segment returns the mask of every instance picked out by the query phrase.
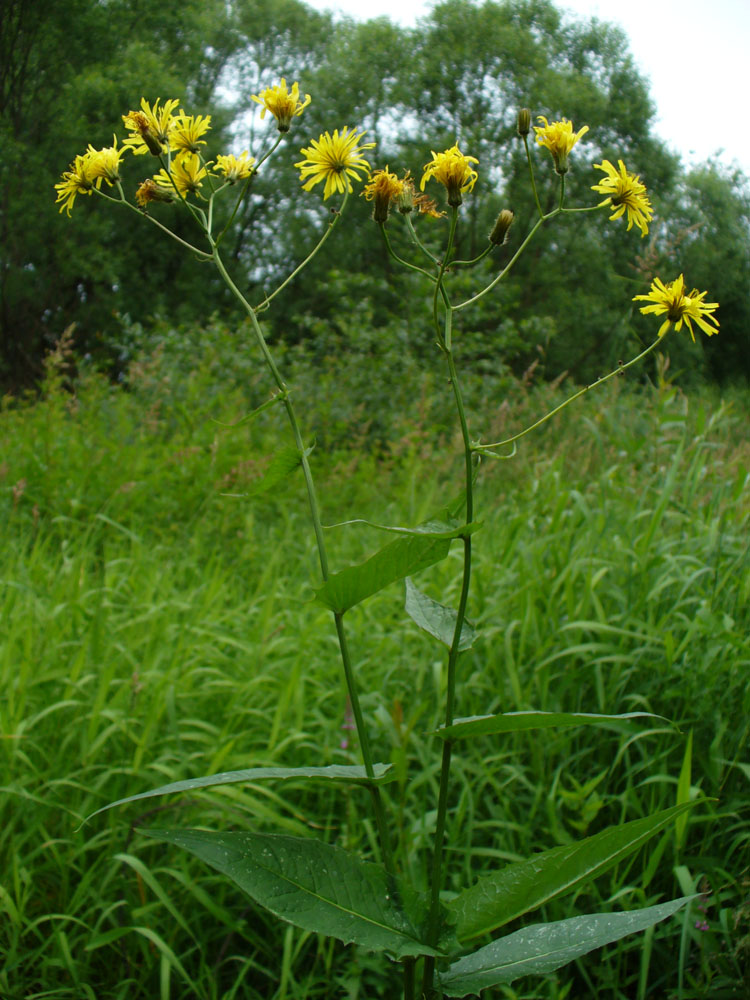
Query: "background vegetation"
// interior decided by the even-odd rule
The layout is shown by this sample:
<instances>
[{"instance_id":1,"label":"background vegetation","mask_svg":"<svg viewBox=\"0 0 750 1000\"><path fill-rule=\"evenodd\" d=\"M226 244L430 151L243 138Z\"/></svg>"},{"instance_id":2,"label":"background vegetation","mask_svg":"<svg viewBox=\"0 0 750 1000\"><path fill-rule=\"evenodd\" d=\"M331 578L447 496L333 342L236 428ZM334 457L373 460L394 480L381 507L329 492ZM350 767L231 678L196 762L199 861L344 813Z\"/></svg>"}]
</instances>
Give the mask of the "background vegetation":
<instances>
[{"instance_id":1,"label":"background vegetation","mask_svg":"<svg viewBox=\"0 0 750 1000\"><path fill-rule=\"evenodd\" d=\"M542 234L500 294L465 319L478 354L520 373L535 359L554 377L564 369L581 382L632 350L645 327L631 300L658 271L666 281L680 273L721 303L721 338L672 348L674 366L694 380L727 381L750 375L745 335L750 323L750 191L745 176L713 162L686 171L653 134L654 107L620 30L604 22L566 19L549 0L444 0L412 30L381 20L333 21L296 0L73 0L63 5L6 0L0 28L0 380L12 391L39 379L43 355L73 321L78 352L94 354L116 376L128 366L128 324L193 323L212 311L233 316L233 306L220 282L178 248L91 197L77 199L73 222L58 213L52 186L70 161L89 144L107 145L123 114L146 98L178 96L188 111L213 115L212 151L260 147L271 132L249 97L285 74L314 99L279 155L265 169L236 223L231 243L234 274L254 302L314 244L329 211L318 196L302 194L294 162L311 137L346 124L364 128L378 142L375 163L418 176L431 151L454 144L479 158L479 181L461 223L458 248L464 257L482 248L499 208L511 206L517 214L509 249L521 242L535 216L514 124L518 108L591 126L569 181L571 203L593 203L594 162L621 157L648 185L659 220L646 241L590 216ZM269 319L276 337L293 344L407 330L411 344L432 344L418 278L391 269L362 199L349 208L346 271L341 270L340 240L329 244ZM127 162L130 194L150 165L145 157ZM552 198L554 174L540 170L542 202ZM190 223L164 211L164 219L181 231Z\"/></svg>"},{"instance_id":2,"label":"background vegetation","mask_svg":"<svg viewBox=\"0 0 750 1000\"><path fill-rule=\"evenodd\" d=\"M137 835L136 824L307 831L368 854L376 850L366 800L316 786L235 786L118 809L79 827L82 817L110 800L172 780L238 767L357 761L327 614L309 600L318 577L301 484L295 479L272 494L251 495L283 432L275 411L235 427L260 389L251 356L238 365L236 333L215 323L185 346L185 332L164 332L162 349L130 366L127 392L85 367L73 383L64 346L49 358L42 399L0 413L2 554L0 569L0 739L1 991L4 998L353 998L389 995L389 970L371 956L272 922L195 859ZM619 383L597 398L588 397L523 446L515 460L483 469L480 490L484 520L470 611L483 639L463 660L460 714L513 709L658 713L679 724L683 737L659 722L638 731L562 730L541 741L486 739L460 749L448 835L456 884L485 869L672 805L691 732L690 793L711 796L678 836L672 828L654 845L580 892L544 908L547 920L596 909L643 906L696 888L705 894L698 909L548 977L492 994L526 1000L742 997L750 986L748 744L750 643L746 399L682 393L669 384L660 358L661 381L650 389ZM314 454L327 524L355 512L374 521L416 523L437 509L455 482L453 434L436 421L446 389L436 372L424 371L419 390L384 411L373 447L350 447L367 439L362 371L331 358L326 376L350 403L346 411L300 350L285 359L320 437ZM437 778L428 732L438 722L441 661L429 639L406 623L401 588L395 587L351 613L351 640L377 759L394 761L400 780L388 789L399 824L400 848L420 882ZM560 396L554 390L486 378L470 386L469 403L500 433L518 428ZM336 566L357 559L380 543L367 529L336 529L330 536ZM461 559L457 553L418 581L439 600L455 596ZM366 370L368 390L388 399L394 347Z\"/></svg>"},{"instance_id":3,"label":"background vegetation","mask_svg":"<svg viewBox=\"0 0 750 1000\"><path fill-rule=\"evenodd\" d=\"M248 97L284 74L314 96L300 131L260 179L234 234L234 270L258 295L315 241L328 213L317 197L299 201L296 150L323 129L359 124L379 139L378 163L417 174L433 149L455 142L480 159L480 179L459 233L464 249L480 248L499 207L516 209L515 246L533 217L512 129L517 106L591 125L589 155L572 179L572 197L589 202L592 158L622 156L646 181L662 220L647 242L591 219L544 236L499 296L467 316L459 340L469 408L487 440L518 429L560 398L558 375L577 382L599 374L653 335L631 305L656 269L668 279L680 272L720 303L721 336L695 344L676 336L648 370L567 412L522 447L516 460L481 470L483 518L470 611L483 638L464 660L460 714L519 709L656 712L692 734L692 756L666 723L637 733L565 729L542 742L481 740L461 752L449 833L456 879L675 803L679 772L689 760L691 793L713 797L686 824L580 893L546 907L549 920L596 908L641 906L698 888L701 908L538 982L494 993L527 1000L746 997L750 988L748 745L749 586L747 397L748 351L750 197L745 177L710 163L686 172L650 132L654 109L619 32L607 25L565 21L547 0L501 3L446 0L414 32L381 21L335 23L298 2L71 0L65 5L6 0L0 22L0 376L7 391L0 412L0 879L0 994L5 998L359 998L387 995L390 971L369 955L272 922L195 860L137 835L137 823L314 831L366 855L375 851L366 802L307 785L232 787L109 813L80 829L81 818L109 800L174 779L253 765L357 761L327 615L308 600L318 577L299 482L252 495L283 433L273 412L238 425L269 393L243 324L204 268L91 199L78 199L72 222L57 214L51 185L88 141L101 146L139 97L181 97L188 111L213 114L215 149L264 141ZM417 523L454 492L454 428L445 422L445 386L418 282L389 270L363 201L355 198L348 221L267 321L284 372L304 407L328 524L352 513L386 523ZM377 754L400 769L390 795L419 881L437 781L427 732L435 725L442 670L426 638L404 628L403 596L396 587L351 613L353 647ZM358 559L379 541L362 530L330 534L337 565ZM436 598L453 597L460 567L451 557L418 582Z\"/></svg>"}]
</instances>

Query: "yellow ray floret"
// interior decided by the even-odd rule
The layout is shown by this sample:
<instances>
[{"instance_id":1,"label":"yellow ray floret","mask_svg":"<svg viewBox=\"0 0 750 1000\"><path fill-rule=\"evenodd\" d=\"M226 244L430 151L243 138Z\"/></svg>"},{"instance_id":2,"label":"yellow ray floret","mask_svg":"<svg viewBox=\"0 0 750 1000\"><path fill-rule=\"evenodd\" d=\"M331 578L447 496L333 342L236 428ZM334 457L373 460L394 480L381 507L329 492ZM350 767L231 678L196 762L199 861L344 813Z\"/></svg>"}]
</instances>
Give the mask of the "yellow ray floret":
<instances>
[{"instance_id":1,"label":"yellow ray floret","mask_svg":"<svg viewBox=\"0 0 750 1000\"><path fill-rule=\"evenodd\" d=\"M708 292L700 293L694 288L689 295L685 294L684 278L682 273L678 278L666 285L658 277L654 279L648 294L634 296L634 301L642 300L650 303L639 310L644 314L667 315L657 334L660 338L666 334L673 323L677 332L680 330L684 321L694 342L693 320L709 337L718 332L719 323L712 314L719 307L719 303L707 303L703 301Z\"/></svg>"},{"instance_id":2,"label":"yellow ray floret","mask_svg":"<svg viewBox=\"0 0 750 1000\"><path fill-rule=\"evenodd\" d=\"M258 95L251 95L252 100L262 105L261 116L262 120L268 110L276 118L278 130L282 132L288 131L293 117L301 115L303 111L311 102L311 95L305 95L304 101L299 101L299 86L296 81L292 86L291 91L288 90L285 78L281 78L280 84L274 87L267 88Z\"/></svg>"},{"instance_id":3,"label":"yellow ray floret","mask_svg":"<svg viewBox=\"0 0 750 1000\"><path fill-rule=\"evenodd\" d=\"M307 158L294 164L300 171L300 180L305 182L302 189L309 191L313 186L321 181L325 181L324 200L335 192L341 193L353 191L350 178L360 181L359 170L369 175L370 165L362 155L364 151L375 147L375 142L358 145L364 134L351 129L347 126L342 129L341 134L336 129L332 136L327 132L321 134L318 140L313 140L310 146L300 150Z\"/></svg>"},{"instance_id":4,"label":"yellow ray floret","mask_svg":"<svg viewBox=\"0 0 750 1000\"><path fill-rule=\"evenodd\" d=\"M130 148L138 155L149 153L157 156L175 148L170 142L170 135L175 123L174 109L179 105L179 98L166 101L163 107L159 108L160 97L156 100L153 107L142 97L141 102L141 110L131 112L122 116L124 125L133 133L125 139L124 145Z\"/></svg>"},{"instance_id":5,"label":"yellow ray floret","mask_svg":"<svg viewBox=\"0 0 750 1000\"><path fill-rule=\"evenodd\" d=\"M91 195L95 187L100 187L102 176L95 173L91 154L87 152L82 155L77 155L67 171L63 172L61 181L54 185L57 192L56 203L61 201L60 212L65 210L69 217L77 195Z\"/></svg>"},{"instance_id":6,"label":"yellow ray floret","mask_svg":"<svg viewBox=\"0 0 750 1000\"><path fill-rule=\"evenodd\" d=\"M589 129L588 125L583 126L577 133L573 132L573 123L564 118L562 120L549 123L546 117L538 116L537 120L543 122L544 126L534 126L537 143L549 149L554 159L556 172L563 175L568 169L568 156L575 145Z\"/></svg>"},{"instance_id":7,"label":"yellow ray floret","mask_svg":"<svg viewBox=\"0 0 750 1000\"><path fill-rule=\"evenodd\" d=\"M462 194L472 190L478 177L477 172L471 167L471 163L478 163L477 158L462 154L457 144L445 151L440 153L431 150L433 159L424 166L424 171L420 184L420 190L424 190L426 182L432 178L443 184L447 188L449 205L456 207L462 203Z\"/></svg>"},{"instance_id":8,"label":"yellow ray floret","mask_svg":"<svg viewBox=\"0 0 750 1000\"><path fill-rule=\"evenodd\" d=\"M163 168L155 178L156 183L165 190L172 191L176 190L183 198L190 194L197 195L201 186L203 178L207 175L207 169L202 165L198 154L180 154L171 163L169 173Z\"/></svg>"},{"instance_id":9,"label":"yellow ray floret","mask_svg":"<svg viewBox=\"0 0 750 1000\"><path fill-rule=\"evenodd\" d=\"M170 143L173 150L191 153L198 153L201 146L206 145L206 141L200 138L211 128L211 116L187 116L181 108L179 115L174 120L169 132Z\"/></svg>"},{"instance_id":10,"label":"yellow ray floret","mask_svg":"<svg viewBox=\"0 0 750 1000\"><path fill-rule=\"evenodd\" d=\"M642 238L648 234L648 224L653 220L653 209L647 196L645 187L638 176L628 172L623 161L618 159L619 170L607 159L600 164L594 164L595 169L603 170L607 176L591 189L606 196L597 207L610 206L615 209L609 220L617 219L627 213L627 231L635 224L641 231Z\"/></svg>"},{"instance_id":11,"label":"yellow ray floret","mask_svg":"<svg viewBox=\"0 0 750 1000\"><path fill-rule=\"evenodd\" d=\"M238 158L232 154L227 155L219 154L216 158L216 170L224 176L229 183L234 183L241 179L249 177L253 172L253 167L255 162L255 158L250 156L248 151L243 151Z\"/></svg>"}]
</instances>

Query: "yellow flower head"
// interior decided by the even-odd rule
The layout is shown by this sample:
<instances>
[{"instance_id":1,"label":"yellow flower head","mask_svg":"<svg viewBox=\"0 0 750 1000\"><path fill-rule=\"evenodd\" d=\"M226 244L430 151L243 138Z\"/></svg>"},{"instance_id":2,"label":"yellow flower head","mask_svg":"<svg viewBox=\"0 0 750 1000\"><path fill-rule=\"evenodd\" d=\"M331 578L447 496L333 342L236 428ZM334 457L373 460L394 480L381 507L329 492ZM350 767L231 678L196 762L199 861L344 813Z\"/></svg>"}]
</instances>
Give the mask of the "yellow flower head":
<instances>
[{"instance_id":1,"label":"yellow flower head","mask_svg":"<svg viewBox=\"0 0 750 1000\"><path fill-rule=\"evenodd\" d=\"M169 130L169 137L171 148L182 152L195 153L200 153L200 146L206 145L206 141L200 138L210 129L211 116L187 116L181 108L180 113L174 120Z\"/></svg>"},{"instance_id":2,"label":"yellow flower head","mask_svg":"<svg viewBox=\"0 0 750 1000\"><path fill-rule=\"evenodd\" d=\"M666 318L658 333L659 338L664 336L673 323L679 332L684 321L694 342L695 338L692 324L693 320L709 337L718 332L719 323L712 314L719 304L703 302L707 292L700 293L694 288L689 295L685 294L684 278L682 274L666 286L658 277L653 280L649 294L635 296L634 301L641 300L652 303L639 309L643 313L666 314Z\"/></svg>"},{"instance_id":3,"label":"yellow flower head","mask_svg":"<svg viewBox=\"0 0 750 1000\"><path fill-rule=\"evenodd\" d=\"M223 174L226 180L230 183L234 183L241 179L249 177L253 172L253 166L255 162L255 158L250 156L248 151L243 151L238 158L232 154L226 155L218 155L216 159L216 169Z\"/></svg>"},{"instance_id":4,"label":"yellow flower head","mask_svg":"<svg viewBox=\"0 0 750 1000\"><path fill-rule=\"evenodd\" d=\"M294 164L300 171L300 181L308 178L302 189L308 191L320 181L325 181L324 200L336 191L342 193L352 191L350 177L360 181L358 171L370 172L370 165L362 155L364 151L375 147L375 142L358 145L365 132L357 132L347 127L342 128L341 135L336 129L332 136L327 132L321 134L318 140L313 140L310 146L300 150L307 158Z\"/></svg>"},{"instance_id":5,"label":"yellow flower head","mask_svg":"<svg viewBox=\"0 0 750 1000\"><path fill-rule=\"evenodd\" d=\"M571 150L578 141L589 129L587 125L582 127L578 132L574 134L572 123L565 118L560 121L549 123L546 117L538 116L539 121L544 122L544 126L534 126L537 142L549 149L554 159L556 172L562 175L568 171L568 157Z\"/></svg>"},{"instance_id":6,"label":"yellow flower head","mask_svg":"<svg viewBox=\"0 0 750 1000\"><path fill-rule=\"evenodd\" d=\"M402 195L404 188L404 180L399 180L395 173L389 172L387 165L384 170L380 169L374 172L371 179L366 185L362 193L367 201L374 200L373 215L374 222L382 223L386 222L388 218L390 203Z\"/></svg>"},{"instance_id":7,"label":"yellow flower head","mask_svg":"<svg viewBox=\"0 0 750 1000\"><path fill-rule=\"evenodd\" d=\"M265 89L260 95L251 95L252 100L262 105L261 119L265 118L266 112L269 111L276 118L278 131L283 132L289 131L292 118L301 115L303 111L311 102L311 95L305 95L305 101L299 102L299 86L296 81L292 86L291 92L288 90L285 78L281 78L280 84L274 87Z\"/></svg>"},{"instance_id":8,"label":"yellow flower head","mask_svg":"<svg viewBox=\"0 0 750 1000\"><path fill-rule=\"evenodd\" d=\"M119 161L128 149L124 146L117 149L117 138L113 135L113 145L97 150L90 144L87 150L87 154L89 161L88 169L91 176L105 180L109 186L120 179L119 174Z\"/></svg>"},{"instance_id":9,"label":"yellow flower head","mask_svg":"<svg viewBox=\"0 0 750 1000\"><path fill-rule=\"evenodd\" d=\"M469 164L479 162L476 158L462 154L457 145L441 153L432 152L433 159L424 168L424 172L420 184L420 190L424 191L425 184L430 178L434 178L446 187L448 194L448 204L455 208L462 203L462 194L472 190L479 174Z\"/></svg>"},{"instance_id":10,"label":"yellow flower head","mask_svg":"<svg viewBox=\"0 0 750 1000\"><path fill-rule=\"evenodd\" d=\"M153 110L146 100L142 98L140 111L132 111L122 116L124 124L133 134L125 139L124 145L131 148L136 155L148 153L157 156L176 147L171 145L170 136L175 120L173 113L179 103L179 99L167 100L163 107L159 108L159 99L154 103Z\"/></svg>"},{"instance_id":11,"label":"yellow flower head","mask_svg":"<svg viewBox=\"0 0 750 1000\"><path fill-rule=\"evenodd\" d=\"M642 183L639 176L629 173L622 160L618 160L619 172L608 159L599 164L594 164L595 169L603 170L607 176L596 185L592 186L592 190L607 196L597 207L610 206L615 209L609 220L617 219L627 213L628 224L627 231L631 229L634 223L641 230L642 238L648 234L648 224L653 220L653 210L646 193L646 187Z\"/></svg>"},{"instance_id":12,"label":"yellow flower head","mask_svg":"<svg viewBox=\"0 0 750 1000\"><path fill-rule=\"evenodd\" d=\"M176 189L183 198L190 194L199 194L199 189L202 184L202 180L207 174L206 168L201 165L201 161L197 154L180 154L171 164L169 173L163 168L155 178L156 183L165 190L172 191Z\"/></svg>"},{"instance_id":13,"label":"yellow flower head","mask_svg":"<svg viewBox=\"0 0 750 1000\"><path fill-rule=\"evenodd\" d=\"M98 176L94 173L91 154L88 152L82 155L77 155L67 171L63 172L61 181L54 185L58 193L56 203L61 202L60 212L66 210L69 217L77 195L91 195L93 188L101 186L101 175Z\"/></svg>"}]
</instances>

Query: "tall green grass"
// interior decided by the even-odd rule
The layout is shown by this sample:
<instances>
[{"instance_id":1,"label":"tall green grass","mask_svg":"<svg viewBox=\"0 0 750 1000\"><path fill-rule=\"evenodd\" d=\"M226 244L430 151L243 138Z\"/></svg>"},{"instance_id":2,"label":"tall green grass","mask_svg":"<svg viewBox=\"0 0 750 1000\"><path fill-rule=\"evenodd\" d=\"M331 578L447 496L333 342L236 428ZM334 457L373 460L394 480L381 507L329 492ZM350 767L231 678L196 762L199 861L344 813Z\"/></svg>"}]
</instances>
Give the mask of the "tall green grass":
<instances>
[{"instance_id":1,"label":"tall green grass","mask_svg":"<svg viewBox=\"0 0 750 1000\"><path fill-rule=\"evenodd\" d=\"M273 412L231 428L265 393L248 365L231 374L212 338L189 359L158 355L132 369L127 392L88 372L66 376L64 354L51 361L43 398L5 404L0 415L0 510L4 541L0 574L0 908L0 996L80 998L387 998L392 972L366 953L267 921L246 899L193 859L138 835L138 824L311 831L366 854L377 852L363 790L343 793L302 784L233 786L121 808L81 826L82 818L107 802L172 780L255 765L357 762L328 614L310 601L317 570L300 482L293 480L272 494L248 498L284 432ZM664 382L657 389L615 388L570 410L521 447L514 460L483 466L479 480L480 531L470 613L483 638L461 663L460 715L529 708L610 713L647 710L678 724L684 736L659 719L632 733L588 727L549 733L542 739L481 739L458 748L448 835L456 888L480 871L703 793L712 799L677 830L576 894L546 907L549 920L604 906L644 906L686 890L705 892L701 910L608 948L543 981L495 991L497 997L549 998L746 997L750 988L748 745L750 641L747 399L688 398ZM327 524L357 513L381 523L416 523L453 494L452 432L439 424L441 380L428 372L417 382L400 418L384 403L372 440L355 405L348 417L299 362L295 387L316 399L309 426L322 428L314 454ZM349 614L351 643L377 759L395 763L399 780L389 787L402 860L423 880L437 781L431 737L443 682L441 655L422 634L404 626L403 595L396 586ZM503 405L500 382L476 380L471 407L486 420L486 440L517 429L556 399L555 391L514 384ZM360 558L381 541L370 528L331 528L331 550L339 566ZM458 552L419 578L420 588L443 600L459 587ZM330 367L341 396L358 391Z\"/></svg>"}]
</instances>

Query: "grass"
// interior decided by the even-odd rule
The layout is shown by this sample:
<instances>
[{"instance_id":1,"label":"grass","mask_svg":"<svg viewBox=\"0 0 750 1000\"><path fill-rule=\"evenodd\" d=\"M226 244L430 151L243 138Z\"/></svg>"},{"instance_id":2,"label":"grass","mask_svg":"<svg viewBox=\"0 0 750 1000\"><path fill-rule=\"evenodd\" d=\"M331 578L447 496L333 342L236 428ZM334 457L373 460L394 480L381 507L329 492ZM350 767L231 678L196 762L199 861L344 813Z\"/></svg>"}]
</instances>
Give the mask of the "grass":
<instances>
[{"instance_id":1,"label":"grass","mask_svg":"<svg viewBox=\"0 0 750 1000\"><path fill-rule=\"evenodd\" d=\"M274 412L236 428L224 428L263 398L252 371L233 381L200 358L182 371L158 355L134 371L127 392L83 371L73 394L65 390L65 351L50 363L45 396L0 412L0 511L5 537L0 572L0 853L0 997L11 998L367 998L390 996L394 972L381 959L275 922L194 859L138 835L137 825L270 829L320 836L368 855L377 854L365 791L260 783L132 804L80 826L82 818L107 802L172 780L243 767L357 762L329 615L311 601L317 566L300 481L251 499L225 495L252 491L284 431ZM483 739L458 747L448 834L453 890L486 869L671 805L679 794L711 797L687 822L584 889L544 908L543 920L594 910L644 905L698 889L703 907L540 980L492 992L502 998L745 997L750 985L750 827L748 745L750 640L747 399L687 398L665 383L646 391L619 386L566 412L506 462L482 466L479 482L480 531L470 611L482 639L461 663L460 715L529 708L607 713L648 711L673 721L682 734L657 718L631 734L591 727L553 731L543 739ZM400 778L388 790L402 861L423 882L437 786L433 729L443 680L441 650L404 620L402 590L395 586L346 616L377 760L394 761ZM346 439L368 440L316 396L323 433L314 456L327 523L358 516L385 523L416 523L453 494L454 453L449 434L434 431L435 379L373 449L343 447ZM555 398L555 390L515 386L506 405L493 404L494 386L477 384L473 409L494 414L485 441L520 427ZM383 541L375 531L359 527L331 529L330 542L337 567L360 558ZM460 567L458 550L419 579L420 587L443 601L456 596Z\"/></svg>"}]
</instances>

